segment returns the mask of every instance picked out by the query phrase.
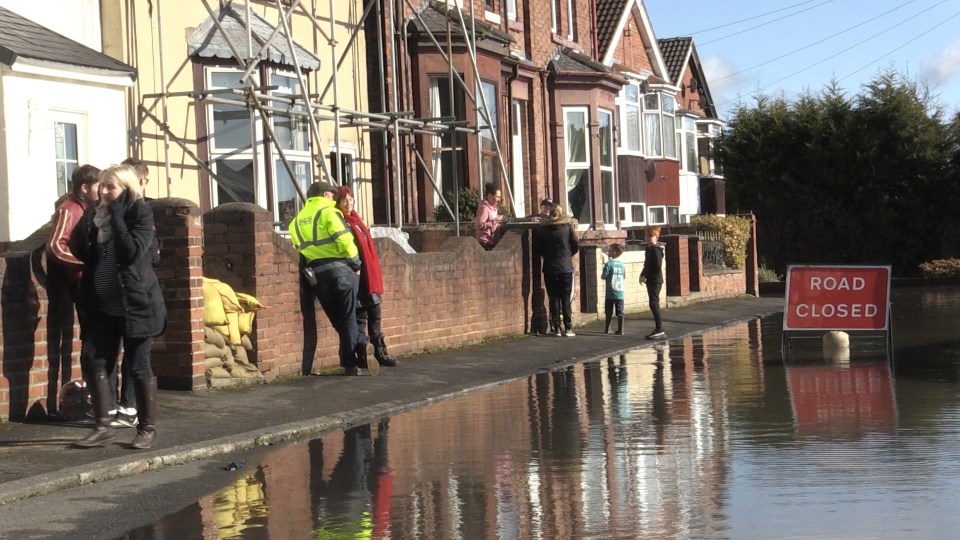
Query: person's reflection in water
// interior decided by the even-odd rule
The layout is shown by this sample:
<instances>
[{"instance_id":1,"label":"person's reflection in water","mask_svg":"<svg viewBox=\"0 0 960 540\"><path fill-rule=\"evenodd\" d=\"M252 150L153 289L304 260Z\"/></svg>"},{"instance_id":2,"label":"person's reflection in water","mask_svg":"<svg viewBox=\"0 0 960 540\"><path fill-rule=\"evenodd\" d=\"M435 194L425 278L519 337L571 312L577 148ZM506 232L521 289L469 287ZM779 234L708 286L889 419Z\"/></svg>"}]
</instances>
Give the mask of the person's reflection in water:
<instances>
[{"instance_id":1,"label":"person's reflection in water","mask_svg":"<svg viewBox=\"0 0 960 540\"><path fill-rule=\"evenodd\" d=\"M373 441L371 424L360 425L344 431L342 452L330 473L328 482L323 480L323 440L314 441L311 446L313 476L311 484L316 510L316 532L321 535L327 533L369 535L373 538L389 538L392 497L392 470L388 467L387 446L388 423L385 419L378 424L377 440Z\"/></svg>"},{"instance_id":2,"label":"person's reflection in water","mask_svg":"<svg viewBox=\"0 0 960 540\"><path fill-rule=\"evenodd\" d=\"M656 346L657 357L653 383L654 385L652 395L652 409L653 421L656 433L657 447L663 449L666 445L666 433L669 422L669 410L667 402L664 376L665 370L665 361L664 346Z\"/></svg>"}]
</instances>

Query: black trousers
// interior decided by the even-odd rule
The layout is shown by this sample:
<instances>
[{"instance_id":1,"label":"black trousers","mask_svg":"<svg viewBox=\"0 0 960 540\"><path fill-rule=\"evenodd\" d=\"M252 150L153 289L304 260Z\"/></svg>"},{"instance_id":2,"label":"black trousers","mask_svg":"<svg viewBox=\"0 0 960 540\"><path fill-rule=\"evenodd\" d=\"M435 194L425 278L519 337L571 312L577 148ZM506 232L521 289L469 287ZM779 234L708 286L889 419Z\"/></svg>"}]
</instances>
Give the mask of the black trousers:
<instances>
[{"instance_id":1,"label":"black trousers","mask_svg":"<svg viewBox=\"0 0 960 540\"><path fill-rule=\"evenodd\" d=\"M571 298L573 289L573 272L567 273L544 273L544 280L549 300L550 322L553 327L560 328L560 317L562 313L564 323L567 329L572 328Z\"/></svg>"},{"instance_id":2,"label":"black trousers","mask_svg":"<svg viewBox=\"0 0 960 540\"><path fill-rule=\"evenodd\" d=\"M100 313L85 331L88 332L89 344L90 365L92 373L103 371L115 381L121 343L123 345L126 362L129 366L129 373L132 386L132 379L145 380L153 377L150 356L152 341L152 337L129 337L125 335L125 322L123 317L107 315Z\"/></svg>"},{"instance_id":3,"label":"black trousers","mask_svg":"<svg viewBox=\"0 0 960 540\"><path fill-rule=\"evenodd\" d=\"M363 341L363 336L367 336L369 341L373 342L376 345L382 335L382 330L381 326L382 318L381 302L364 307L358 307L356 317L357 319L358 331Z\"/></svg>"},{"instance_id":4,"label":"black trousers","mask_svg":"<svg viewBox=\"0 0 960 540\"><path fill-rule=\"evenodd\" d=\"M647 281L646 284L648 294L649 304L655 323L655 331L662 331L662 323L659 299L663 284L662 282L654 283Z\"/></svg>"},{"instance_id":5,"label":"black trousers","mask_svg":"<svg viewBox=\"0 0 960 540\"><path fill-rule=\"evenodd\" d=\"M353 273L346 273L333 277L318 276L317 284L313 286L314 292L330 322L337 332L339 337L339 355L340 365L348 370L357 367L356 360L356 351L357 345L360 341L356 315L357 293L359 282L358 276Z\"/></svg>"}]
</instances>

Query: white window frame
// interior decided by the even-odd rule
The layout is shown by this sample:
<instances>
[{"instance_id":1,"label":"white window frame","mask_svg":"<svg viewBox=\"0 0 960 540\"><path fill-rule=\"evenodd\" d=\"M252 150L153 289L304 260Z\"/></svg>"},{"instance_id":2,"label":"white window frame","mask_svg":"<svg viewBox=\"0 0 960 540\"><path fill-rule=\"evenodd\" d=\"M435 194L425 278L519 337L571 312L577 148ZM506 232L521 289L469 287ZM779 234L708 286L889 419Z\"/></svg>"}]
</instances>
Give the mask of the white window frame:
<instances>
[{"instance_id":1,"label":"white window frame","mask_svg":"<svg viewBox=\"0 0 960 540\"><path fill-rule=\"evenodd\" d=\"M214 108L218 105L210 104L206 108L209 163L211 170L218 174L218 160L249 160L256 163L256 168L253 172L253 179L254 203L266 208L266 187L264 183L257 180L264 177L265 157L262 151L263 131L262 119L258 115L254 115L254 139L249 147L217 147L215 135ZM213 74L226 73L236 74L238 81L243 71L235 67L223 66L209 66L204 69L205 88L212 90L224 88L213 84ZM212 208L220 205L217 180L210 178L210 201ZM256 160L253 153L257 153Z\"/></svg>"},{"instance_id":2,"label":"white window frame","mask_svg":"<svg viewBox=\"0 0 960 540\"><path fill-rule=\"evenodd\" d=\"M525 148L523 133L524 118L523 113L526 104L520 100L514 99L511 104L511 113L513 117L511 139L511 159L512 185L514 212L518 216L525 212L525 177L524 170Z\"/></svg>"},{"instance_id":3,"label":"white window frame","mask_svg":"<svg viewBox=\"0 0 960 540\"><path fill-rule=\"evenodd\" d=\"M662 93L660 97L661 113L661 124L663 140L663 156L667 159L679 159L678 153L679 149L676 143L677 121L676 113L677 103L676 97L668 93ZM672 104L672 108L668 107L666 103L668 99Z\"/></svg>"},{"instance_id":4,"label":"white window frame","mask_svg":"<svg viewBox=\"0 0 960 540\"><path fill-rule=\"evenodd\" d=\"M551 16L551 32L555 34L558 32L559 24L558 2L560 0L549 0L550 4Z\"/></svg>"},{"instance_id":5,"label":"white window frame","mask_svg":"<svg viewBox=\"0 0 960 540\"><path fill-rule=\"evenodd\" d=\"M643 155L647 157L663 157L663 145L662 138L663 128L660 107L660 92L652 91L642 95L644 105L641 113L642 117L642 141ZM656 121L656 134L648 133L646 129L649 121ZM650 98L656 99L656 106L648 102Z\"/></svg>"},{"instance_id":6,"label":"white window frame","mask_svg":"<svg viewBox=\"0 0 960 540\"><path fill-rule=\"evenodd\" d=\"M647 207L647 220L649 225L663 225L667 224L667 205L655 205Z\"/></svg>"},{"instance_id":7,"label":"white window frame","mask_svg":"<svg viewBox=\"0 0 960 540\"><path fill-rule=\"evenodd\" d=\"M498 185L501 179L499 164L496 148L502 149L500 138L499 105L499 89L496 83L485 79L479 79L476 90L477 100L477 109L476 124L480 129L476 138L478 155L480 162L480 179L481 185L492 182ZM493 178L486 178L484 174L484 161L492 158L494 162L494 171ZM494 148L493 150L484 150L483 143L486 138L491 142ZM482 111L485 104L490 121L488 125ZM487 88L492 89L492 97L487 95ZM483 99L479 98L482 93Z\"/></svg>"},{"instance_id":8,"label":"white window frame","mask_svg":"<svg viewBox=\"0 0 960 540\"><path fill-rule=\"evenodd\" d=\"M444 185L442 161L446 154L459 152L461 160L466 158L465 146L456 146L444 149L442 135L434 135L430 137L431 143L431 173L438 189L442 190ZM448 110L441 110L440 95L439 88L441 84L449 85L449 75L430 75L428 79L430 111L431 117L438 117L450 115ZM434 208L442 207L441 196L437 189L433 189ZM467 144L465 138L455 133L450 135L453 143ZM457 106L457 86L454 84L454 95L449 96L453 106ZM456 211L456 200L447 200L452 210ZM458 164L461 169L462 164ZM446 197L446 192L442 195Z\"/></svg>"},{"instance_id":9,"label":"white window frame","mask_svg":"<svg viewBox=\"0 0 960 540\"><path fill-rule=\"evenodd\" d=\"M591 153L590 140L590 119L588 107L576 106L578 107L563 107L564 163L564 174L563 178L565 189L565 200L570 218L578 219L578 230L584 230L589 228L594 220L593 195L593 190L590 166ZM583 222L578 215L574 214L570 202L569 195L571 188L569 181L571 171L586 171L585 175L587 196L586 204L589 211L589 219ZM584 129L584 161L573 161L570 154L571 144L569 137L569 118L570 114L582 114Z\"/></svg>"},{"instance_id":10,"label":"white window frame","mask_svg":"<svg viewBox=\"0 0 960 540\"><path fill-rule=\"evenodd\" d=\"M690 115L679 115L680 125L677 131L678 143L678 150L681 160L681 172L685 172L695 174L699 173L699 164L697 135L696 116Z\"/></svg>"},{"instance_id":11,"label":"white window frame","mask_svg":"<svg viewBox=\"0 0 960 540\"><path fill-rule=\"evenodd\" d=\"M620 219L621 226L645 226L647 223L647 208L645 203L619 203ZM634 221L633 217L638 214L642 218L638 221Z\"/></svg>"},{"instance_id":12,"label":"white window frame","mask_svg":"<svg viewBox=\"0 0 960 540\"><path fill-rule=\"evenodd\" d=\"M87 143L87 132L88 120L86 114L77 112L50 110L50 120L53 126L54 141L53 139L55 167L53 176L58 198L72 191L72 172L83 163L88 162ZM60 126L73 126L76 132L76 156L57 156L57 139ZM63 193L60 192L61 182L59 170L63 164L64 177L62 181Z\"/></svg>"},{"instance_id":13,"label":"white window frame","mask_svg":"<svg viewBox=\"0 0 960 540\"><path fill-rule=\"evenodd\" d=\"M643 156L644 147L643 140L643 95L640 91L639 82L630 82L621 89L616 100L618 111L620 130L620 137L618 143L618 154ZM636 148L631 147L630 134L632 129L636 130ZM636 109L636 120L630 123L628 111L631 107ZM628 95L630 89L636 92L636 99L631 100Z\"/></svg>"},{"instance_id":14,"label":"white window frame","mask_svg":"<svg viewBox=\"0 0 960 540\"><path fill-rule=\"evenodd\" d=\"M299 120L302 124L302 128L306 130L304 135L306 146L306 150L300 150L284 148L284 155L296 173L305 174L298 183L305 194L312 180L311 135L309 121L304 117ZM286 225L280 207L280 179L282 170L286 182L286 173L285 166L275 147L271 144L273 174L272 175L273 210L276 221L280 223L280 230L286 230ZM282 77L295 79L293 87L281 87L270 91L271 94L278 94L285 95L290 94L299 95L296 73L291 70L275 69L270 71L271 86L280 86L275 77ZM293 203L295 215L302 207L299 197L294 194ZM276 121L277 113L272 113L270 117L272 129L276 135L277 130ZM296 109L305 111L305 107L297 104ZM295 130L291 134L291 138L299 136Z\"/></svg>"},{"instance_id":15,"label":"white window frame","mask_svg":"<svg viewBox=\"0 0 960 540\"><path fill-rule=\"evenodd\" d=\"M567 0L567 36L569 40L575 40L576 28L574 16L574 10L575 0Z\"/></svg>"},{"instance_id":16,"label":"white window frame","mask_svg":"<svg viewBox=\"0 0 960 540\"><path fill-rule=\"evenodd\" d=\"M598 140L601 144L600 149L600 173L599 178L601 185L601 211L605 229L616 230L618 214L617 210L616 181L614 173L614 166L616 153L613 140L613 129L614 113L609 110L600 108L598 112L599 135ZM602 151L602 144L604 137L608 137L607 146L609 150L609 162L605 163ZM609 175L609 185L604 184L604 174ZM610 216L606 216L605 209L609 204ZM606 116L606 127L603 121Z\"/></svg>"},{"instance_id":17,"label":"white window frame","mask_svg":"<svg viewBox=\"0 0 960 540\"><path fill-rule=\"evenodd\" d=\"M506 0L507 6L507 16L508 20L512 21L516 21L518 17L517 10L517 0Z\"/></svg>"}]
</instances>

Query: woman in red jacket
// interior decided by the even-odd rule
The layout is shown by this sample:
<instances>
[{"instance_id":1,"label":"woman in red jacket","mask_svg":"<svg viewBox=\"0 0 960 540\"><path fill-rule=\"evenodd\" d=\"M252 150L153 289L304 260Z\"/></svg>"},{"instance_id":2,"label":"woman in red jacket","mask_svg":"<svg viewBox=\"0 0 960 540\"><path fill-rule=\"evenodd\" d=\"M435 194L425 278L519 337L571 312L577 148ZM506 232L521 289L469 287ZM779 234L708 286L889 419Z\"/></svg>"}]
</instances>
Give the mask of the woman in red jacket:
<instances>
[{"instance_id":1,"label":"woman in red jacket","mask_svg":"<svg viewBox=\"0 0 960 540\"><path fill-rule=\"evenodd\" d=\"M398 362L388 355L384 336L381 329L382 314L381 310L382 296L384 290L380 265L376 248L369 230L355 210L352 190L346 186L340 186L335 195L335 201L350 226L359 249L361 261L360 280L356 317L358 327L361 333L368 329L370 343L374 345L375 357L381 366L396 367Z\"/></svg>"}]
</instances>

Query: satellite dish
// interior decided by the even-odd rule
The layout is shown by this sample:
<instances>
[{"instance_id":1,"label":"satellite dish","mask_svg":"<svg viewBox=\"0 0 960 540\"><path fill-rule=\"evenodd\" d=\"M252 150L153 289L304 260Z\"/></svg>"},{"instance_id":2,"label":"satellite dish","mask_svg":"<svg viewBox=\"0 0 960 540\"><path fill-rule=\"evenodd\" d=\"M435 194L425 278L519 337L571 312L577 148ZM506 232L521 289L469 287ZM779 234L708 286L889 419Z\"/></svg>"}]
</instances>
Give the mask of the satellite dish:
<instances>
[{"instance_id":1,"label":"satellite dish","mask_svg":"<svg viewBox=\"0 0 960 540\"><path fill-rule=\"evenodd\" d=\"M646 165L644 169L644 173L647 181L653 181L656 177L657 173L656 164L653 160L648 160Z\"/></svg>"}]
</instances>

